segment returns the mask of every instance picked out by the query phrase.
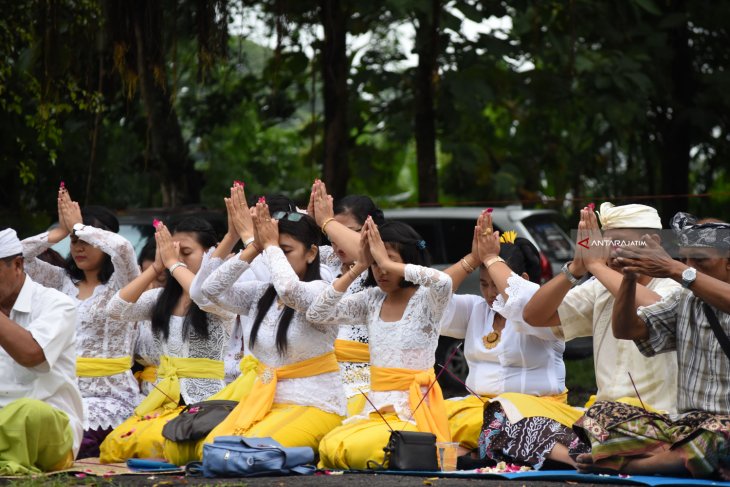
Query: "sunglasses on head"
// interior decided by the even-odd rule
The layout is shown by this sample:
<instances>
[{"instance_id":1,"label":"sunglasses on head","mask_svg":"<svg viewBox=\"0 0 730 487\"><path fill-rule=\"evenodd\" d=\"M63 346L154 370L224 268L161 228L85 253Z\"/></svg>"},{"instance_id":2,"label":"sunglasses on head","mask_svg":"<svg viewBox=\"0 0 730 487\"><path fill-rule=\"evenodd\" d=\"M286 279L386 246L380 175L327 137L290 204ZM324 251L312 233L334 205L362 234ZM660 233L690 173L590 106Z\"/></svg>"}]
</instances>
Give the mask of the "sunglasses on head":
<instances>
[{"instance_id":1,"label":"sunglasses on head","mask_svg":"<svg viewBox=\"0 0 730 487\"><path fill-rule=\"evenodd\" d=\"M271 217L277 220L281 220L284 219L293 222L297 222L301 220L304 216L304 214L296 212L277 211L272 214Z\"/></svg>"}]
</instances>

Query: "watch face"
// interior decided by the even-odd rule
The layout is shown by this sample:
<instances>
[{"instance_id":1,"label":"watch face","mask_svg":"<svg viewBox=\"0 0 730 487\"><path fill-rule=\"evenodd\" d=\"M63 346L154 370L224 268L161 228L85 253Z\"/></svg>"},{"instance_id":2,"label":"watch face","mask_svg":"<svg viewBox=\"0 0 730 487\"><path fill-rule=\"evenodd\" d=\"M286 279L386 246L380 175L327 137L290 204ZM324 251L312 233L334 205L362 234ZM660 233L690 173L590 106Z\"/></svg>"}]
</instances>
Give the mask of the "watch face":
<instances>
[{"instance_id":1,"label":"watch face","mask_svg":"<svg viewBox=\"0 0 730 487\"><path fill-rule=\"evenodd\" d=\"M686 281L693 281L696 277L696 271L695 269L690 267L690 268L685 269L682 273L682 279Z\"/></svg>"}]
</instances>

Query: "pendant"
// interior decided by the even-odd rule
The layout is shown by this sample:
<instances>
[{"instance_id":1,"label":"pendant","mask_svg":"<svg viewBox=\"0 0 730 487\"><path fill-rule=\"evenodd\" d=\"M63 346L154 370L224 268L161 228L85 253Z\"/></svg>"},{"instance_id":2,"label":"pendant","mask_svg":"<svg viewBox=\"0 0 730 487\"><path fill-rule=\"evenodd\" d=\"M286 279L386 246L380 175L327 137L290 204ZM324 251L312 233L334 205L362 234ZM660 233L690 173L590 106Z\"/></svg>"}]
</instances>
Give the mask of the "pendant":
<instances>
[{"instance_id":1,"label":"pendant","mask_svg":"<svg viewBox=\"0 0 730 487\"><path fill-rule=\"evenodd\" d=\"M497 346L500 340L501 336L500 332L496 331L492 331L486 335L482 337L482 341L485 347L486 348L491 350Z\"/></svg>"}]
</instances>

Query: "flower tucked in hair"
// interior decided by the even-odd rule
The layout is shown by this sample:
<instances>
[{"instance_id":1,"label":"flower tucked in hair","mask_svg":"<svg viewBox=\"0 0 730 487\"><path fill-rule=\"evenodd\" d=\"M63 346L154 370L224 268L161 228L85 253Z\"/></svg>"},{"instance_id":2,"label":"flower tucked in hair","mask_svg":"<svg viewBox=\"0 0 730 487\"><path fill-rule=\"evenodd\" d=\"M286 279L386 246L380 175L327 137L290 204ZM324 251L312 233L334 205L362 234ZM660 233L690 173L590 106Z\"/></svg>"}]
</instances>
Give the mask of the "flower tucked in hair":
<instances>
[{"instance_id":1,"label":"flower tucked in hair","mask_svg":"<svg viewBox=\"0 0 730 487\"><path fill-rule=\"evenodd\" d=\"M426 244L425 240L418 240L416 243L416 247L420 250L425 250L426 248Z\"/></svg>"},{"instance_id":2,"label":"flower tucked in hair","mask_svg":"<svg viewBox=\"0 0 730 487\"><path fill-rule=\"evenodd\" d=\"M513 230L511 230L504 232L500 237L500 242L503 243L510 243L514 244L517 237L517 233Z\"/></svg>"}]
</instances>

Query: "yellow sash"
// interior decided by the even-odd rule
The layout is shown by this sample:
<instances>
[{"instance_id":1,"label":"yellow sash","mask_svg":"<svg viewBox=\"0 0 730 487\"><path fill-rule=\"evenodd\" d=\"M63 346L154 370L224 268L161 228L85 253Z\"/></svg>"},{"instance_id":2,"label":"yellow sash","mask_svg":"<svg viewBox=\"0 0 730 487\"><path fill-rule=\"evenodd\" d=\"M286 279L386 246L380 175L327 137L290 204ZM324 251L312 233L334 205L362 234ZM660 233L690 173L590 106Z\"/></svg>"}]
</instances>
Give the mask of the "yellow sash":
<instances>
[{"instance_id":1,"label":"yellow sash","mask_svg":"<svg viewBox=\"0 0 730 487\"><path fill-rule=\"evenodd\" d=\"M206 358L179 358L162 355L160 359L160 364L158 368L158 376L162 379L134 411L137 416L143 416L158 408L173 409L178 406L180 399L180 378L221 379L225 378L224 362Z\"/></svg>"},{"instance_id":2,"label":"yellow sash","mask_svg":"<svg viewBox=\"0 0 730 487\"><path fill-rule=\"evenodd\" d=\"M278 380L308 377L334 372L339 372L339 367L334 352L330 352L325 354L295 363L276 368L269 367L262 363L258 366L256 378L251 391L245 399L239 403L236 407L215 430L226 434L242 435L255 423L263 419L270 410L274 401Z\"/></svg>"},{"instance_id":3,"label":"yellow sash","mask_svg":"<svg viewBox=\"0 0 730 487\"><path fill-rule=\"evenodd\" d=\"M157 367L153 365L147 366L142 370L138 371L134 373L134 376L140 385L144 382L154 383L157 378Z\"/></svg>"},{"instance_id":4,"label":"yellow sash","mask_svg":"<svg viewBox=\"0 0 730 487\"><path fill-rule=\"evenodd\" d=\"M335 354L338 362L369 363L370 359L369 346L368 344L354 341L337 339L335 342Z\"/></svg>"},{"instance_id":5,"label":"yellow sash","mask_svg":"<svg viewBox=\"0 0 730 487\"><path fill-rule=\"evenodd\" d=\"M423 371L419 370L396 368L390 368L371 366L371 391L392 391L396 390L409 392L409 404L419 431L432 433L437 436L437 441L444 442L451 441L451 437L446 409L440 385L435 380L435 375L433 369ZM435 383L429 392L426 399L418 406L423 396L421 387L428 387L431 383Z\"/></svg>"},{"instance_id":6,"label":"yellow sash","mask_svg":"<svg viewBox=\"0 0 730 487\"><path fill-rule=\"evenodd\" d=\"M208 399L211 400L229 400L240 401L246 398L253 387L254 382L257 376L257 371L260 363L256 358L251 355L245 355L239 363L240 375L232 382L220 391Z\"/></svg>"},{"instance_id":7,"label":"yellow sash","mask_svg":"<svg viewBox=\"0 0 730 487\"><path fill-rule=\"evenodd\" d=\"M117 375L130 370L132 359L128 356L116 358L99 358L77 357L76 362L76 375L79 377L100 377Z\"/></svg>"}]
</instances>

